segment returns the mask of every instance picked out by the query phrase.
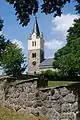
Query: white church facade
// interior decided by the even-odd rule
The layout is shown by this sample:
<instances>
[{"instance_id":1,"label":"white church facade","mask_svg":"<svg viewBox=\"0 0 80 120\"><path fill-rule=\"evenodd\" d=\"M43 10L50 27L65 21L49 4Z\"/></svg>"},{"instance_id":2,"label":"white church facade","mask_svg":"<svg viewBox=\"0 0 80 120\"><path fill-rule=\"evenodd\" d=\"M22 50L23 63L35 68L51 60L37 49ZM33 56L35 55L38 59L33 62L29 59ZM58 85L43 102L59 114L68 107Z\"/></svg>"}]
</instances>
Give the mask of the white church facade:
<instances>
[{"instance_id":1,"label":"white church facade","mask_svg":"<svg viewBox=\"0 0 80 120\"><path fill-rule=\"evenodd\" d=\"M36 16L35 19L35 21L32 34L30 36L28 40L28 73L30 74L34 74L39 72L43 70L52 69L53 69L52 62L53 64L53 58L45 59L44 58L44 39L43 34L40 34L39 28Z\"/></svg>"}]
</instances>

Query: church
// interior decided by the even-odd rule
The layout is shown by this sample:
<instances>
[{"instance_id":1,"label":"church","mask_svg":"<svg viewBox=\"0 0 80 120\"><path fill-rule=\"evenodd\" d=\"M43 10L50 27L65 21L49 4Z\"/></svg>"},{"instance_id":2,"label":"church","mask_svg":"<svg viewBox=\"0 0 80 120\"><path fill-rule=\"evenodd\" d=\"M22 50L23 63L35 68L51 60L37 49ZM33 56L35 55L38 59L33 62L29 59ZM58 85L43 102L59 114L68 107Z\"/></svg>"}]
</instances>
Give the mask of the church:
<instances>
[{"instance_id":1,"label":"church","mask_svg":"<svg viewBox=\"0 0 80 120\"><path fill-rule=\"evenodd\" d=\"M42 33L41 35L39 28L37 20L37 17L35 17L35 20L32 33L29 38L28 41L28 73L31 74L35 74L40 72L44 70L51 69L53 69L52 62L53 64L53 58L45 59L44 56L44 37Z\"/></svg>"}]
</instances>

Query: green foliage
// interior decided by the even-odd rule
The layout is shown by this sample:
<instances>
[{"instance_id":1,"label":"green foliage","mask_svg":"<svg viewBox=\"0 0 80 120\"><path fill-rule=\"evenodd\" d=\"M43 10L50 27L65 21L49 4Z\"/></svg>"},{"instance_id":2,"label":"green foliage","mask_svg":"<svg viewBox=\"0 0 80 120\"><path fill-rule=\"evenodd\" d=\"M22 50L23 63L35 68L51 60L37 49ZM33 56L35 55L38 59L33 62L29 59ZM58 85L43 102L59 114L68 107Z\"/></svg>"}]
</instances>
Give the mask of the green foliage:
<instances>
[{"instance_id":1,"label":"green foliage","mask_svg":"<svg viewBox=\"0 0 80 120\"><path fill-rule=\"evenodd\" d=\"M2 30L3 26L3 20L0 19L0 32Z\"/></svg>"},{"instance_id":2,"label":"green foliage","mask_svg":"<svg viewBox=\"0 0 80 120\"><path fill-rule=\"evenodd\" d=\"M8 2L13 5L14 9L15 7L16 13L15 13L17 16L17 20L20 20L20 25L21 23L23 27L25 25L26 26L30 20L30 15L35 14L38 10L38 1L36 0L5 0Z\"/></svg>"},{"instance_id":3,"label":"green foliage","mask_svg":"<svg viewBox=\"0 0 80 120\"><path fill-rule=\"evenodd\" d=\"M80 38L80 19L76 20L74 20L75 23L72 28L71 26L70 29L68 31L69 35L68 33L67 40L68 44L71 44L69 43L78 38Z\"/></svg>"},{"instance_id":4,"label":"green foliage","mask_svg":"<svg viewBox=\"0 0 80 120\"><path fill-rule=\"evenodd\" d=\"M17 20L20 20L20 24L22 24L22 26L26 26L30 20L30 16L34 14L34 15L38 12L39 4L38 6L39 0L5 0L10 4L12 4L15 9L16 13L15 13L17 16ZM41 12L46 13L44 14L49 14L54 13L54 16L58 15L59 17L61 15L62 11L62 9L65 5L66 4L71 2L71 0L43 0L41 7ZM80 0L75 0L76 7L75 5L76 9L76 10L79 14L80 12ZM74 0L73 1L74 3Z\"/></svg>"},{"instance_id":5,"label":"green foliage","mask_svg":"<svg viewBox=\"0 0 80 120\"><path fill-rule=\"evenodd\" d=\"M3 35L1 35L0 38L0 66L1 64L2 54L5 49L6 45L5 39Z\"/></svg>"},{"instance_id":6,"label":"green foliage","mask_svg":"<svg viewBox=\"0 0 80 120\"><path fill-rule=\"evenodd\" d=\"M49 76L57 76L58 75L58 71L56 69L55 71L51 70L44 70L46 71L41 71L41 73L39 74L46 76L46 77Z\"/></svg>"},{"instance_id":7,"label":"green foliage","mask_svg":"<svg viewBox=\"0 0 80 120\"><path fill-rule=\"evenodd\" d=\"M74 26L69 29L68 31L69 33L67 37L67 42L66 46L62 48L56 53L54 58L55 60L53 63L54 68L57 68L61 70L61 75L66 76L76 76L80 75L80 19L78 19L77 21L76 19Z\"/></svg>"},{"instance_id":8,"label":"green foliage","mask_svg":"<svg viewBox=\"0 0 80 120\"><path fill-rule=\"evenodd\" d=\"M24 73L25 67L26 69L24 54L22 53L22 49L17 46L17 45L10 43L6 46L6 48L2 56L2 66L4 70L7 75L12 75L14 77L19 77L20 76L23 71Z\"/></svg>"},{"instance_id":9,"label":"green foliage","mask_svg":"<svg viewBox=\"0 0 80 120\"><path fill-rule=\"evenodd\" d=\"M5 49L6 45L8 42L5 42L5 39L3 35L1 33L0 36L0 66L1 66L2 54ZM0 33L2 31L3 25L3 20L0 19Z\"/></svg>"}]
</instances>

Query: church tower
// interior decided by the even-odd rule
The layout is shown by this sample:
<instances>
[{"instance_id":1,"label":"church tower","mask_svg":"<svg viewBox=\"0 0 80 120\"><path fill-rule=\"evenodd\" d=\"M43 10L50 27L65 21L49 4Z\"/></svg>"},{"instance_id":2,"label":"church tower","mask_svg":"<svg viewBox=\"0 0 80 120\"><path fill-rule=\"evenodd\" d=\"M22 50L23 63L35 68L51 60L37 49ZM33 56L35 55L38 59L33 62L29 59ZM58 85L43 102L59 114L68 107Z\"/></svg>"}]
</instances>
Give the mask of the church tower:
<instances>
[{"instance_id":1,"label":"church tower","mask_svg":"<svg viewBox=\"0 0 80 120\"><path fill-rule=\"evenodd\" d=\"M39 72L39 67L40 63L44 60L44 42L43 35L40 35L39 26L38 27L37 17L35 17L35 21L32 34L30 36L28 40L28 73L30 74L34 74Z\"/></svg>"}]
</instances>

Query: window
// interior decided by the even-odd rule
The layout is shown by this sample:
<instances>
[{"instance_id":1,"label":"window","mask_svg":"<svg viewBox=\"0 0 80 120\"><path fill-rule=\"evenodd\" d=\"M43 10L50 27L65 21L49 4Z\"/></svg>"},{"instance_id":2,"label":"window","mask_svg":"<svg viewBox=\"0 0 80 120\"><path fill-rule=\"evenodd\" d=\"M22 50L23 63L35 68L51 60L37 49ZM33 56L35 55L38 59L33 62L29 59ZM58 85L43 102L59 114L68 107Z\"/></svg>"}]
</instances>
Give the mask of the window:
<instances>
[{"instance_id":1,"label":"window","mask_svg":"<svg viewBox=\"0 0 80 120\"><path fill-rule=\"evenodd\" d=\"M32 46L34 46L34 42L32 40Z\"/></svg>"},{"instance_id":2,"label":"window","mask_svg":"<svg viewBox=\"0 0 80 120\"><path fill-rule=\"evenodd\" d=\"M32 41L32 46L36 46L36 41Z\"/></svg>"},{"instance_id":3,"label":"window","mask_svg":"<svg viewBox=\"0 0 80 120\"><path fill-rule=\"evenodd\" d=\"M35 42L35 47L36 45L36 40Z\"/></svg>"},{"instance_id":4,"label":"window","mask_svg":"<svg viewBox=\"0 0 80 120\"><path fill-rule=\"evenodd\" d=\"M36 53L32 53L32 58L35 58L36 57Z\"/></svg>"},{"instance_id":5,"label":"window","mask_svg":"<svg viewBox=\"0 0 80 120\"><path fill-rule=\"evenodd\" d=\"M36 71L34 71L34 74L36 74Z\"/></svg>"}]
</instances>

